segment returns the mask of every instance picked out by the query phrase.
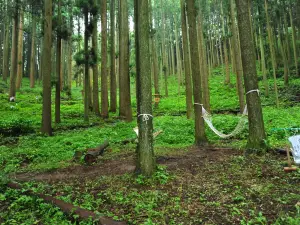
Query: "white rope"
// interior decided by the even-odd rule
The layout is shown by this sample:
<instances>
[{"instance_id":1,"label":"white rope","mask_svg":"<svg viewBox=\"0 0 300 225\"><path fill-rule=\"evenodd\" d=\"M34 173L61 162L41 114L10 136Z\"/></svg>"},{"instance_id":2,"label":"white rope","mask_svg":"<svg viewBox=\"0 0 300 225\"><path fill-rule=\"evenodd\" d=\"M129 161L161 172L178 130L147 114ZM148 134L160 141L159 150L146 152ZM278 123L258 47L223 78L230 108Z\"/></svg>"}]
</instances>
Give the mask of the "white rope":
<instances>
[{"instance_id":1,"label":"white rope","mask_svg":"<svg viewBox=\"0 0 300 225\"><path fill-rule=\"evenodd\" d=\"M150 116L152 118L154 117L150 114L139 114L138 117L142 116L142 121L145 122L146 122L147 125L147 121L150 120Z\"/></svg>"},{"instance_id":2,"label":"white rope","mask_svg":"<svg viewBox=\"0 0 300 225\"><path fill-rule=\"evenodd\" d=\"M222 138L228 138L234 136L238 134L243 130L245 125L247 121L247 117L248 113L247 108L247 104L245 107L243 111L243 113L237 125L234 130L230 133L229 134L225 134L217 130L212 123L212 118L211 114L208 113L203 106L203 104L195 103L193 104L197 105L201 105L202 107L202 116L204 120L206 123L215 134Z\"/></svg>"},{"instance_id":3,"label":"white rope","mask_svg":"<svg viewBox=\"0 0 300 225\"><path fill-rule=\"evenodd\" d=\"M249 91L246 93L246 95L252 93L253 92L257 92L259 97L260 93L259 89L254 89Z\"/></svg>"}]
</instances>

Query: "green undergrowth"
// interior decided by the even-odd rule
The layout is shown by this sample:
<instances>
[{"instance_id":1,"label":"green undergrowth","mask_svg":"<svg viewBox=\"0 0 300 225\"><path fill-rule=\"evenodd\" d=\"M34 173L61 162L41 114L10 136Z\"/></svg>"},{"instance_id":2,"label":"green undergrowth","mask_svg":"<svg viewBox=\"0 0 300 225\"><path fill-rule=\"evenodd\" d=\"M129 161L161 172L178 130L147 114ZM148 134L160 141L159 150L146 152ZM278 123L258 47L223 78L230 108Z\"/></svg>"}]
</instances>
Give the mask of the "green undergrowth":
<instances>
[{"instance_id":1,"label":"green undergrowth","mask_svg":"<svg viewBox=\"0 0 300 225\"><path fill-rule=\"evenodd\" d=\"M170 173L164 168L160 168L153 178L134 177L130 175L114 176L103 176L90 183L86 183L86 187L72 183L68 185L62 184L50 186L43 184L39 190L58 195L61 199L121 220L125 220L132 224L182 224L190 218L191 224L209 223L209 219L202 215L189 214L195 206L200 212L203 208L224 210L230 215L227 222L238 221L242 224L268 224L267 213L261 211L250 195L258 191L260 196L267 195L266 201L289 202L292 214L282 212L277 218L272 218L273 224L300 224L299 207L291 207L299 193L284 196L278 189L283 188L294 191L292 183L300 179L299 172L293 175L288 175L288 185L276 183L270 180L262 187L265 181L258 176L264 173L263 165L271 163L273 170L282 170L282 161L276 159L266 162L257 161L258 166L243 174L245 161L243 156L234 157L226 171L234 176L241 177L231 184L231 177L222 172L212 184L207 183L206 190L202 189L200 183L191 184L191 189L183 190L183 178L190 174ZM61 112L62 124L53 124L54 137L47 137L40 133L42 105L42 90L39 84L33 89L29 89L29 80L25 77L21 90L17 92L16 102L8 102L8 86L0 81L0 184L5 183L8 174L19 172L42 172L79 164L84 165L83 160L74 163L73 156L75 152L95 147L107 139L111 145L102 159L117 159L128 153L134 154L136 146L135 142L123 146L122 141L136 138L133 128L137 127L136 120L127 124L118 118L118 113L110 113L110 118L106 120L100 119L91 113L89 123L83 122L83 102L81 94L82 87L73 87L71 96L62 91ZM154 123L154 131L164 131L155 138L154 148L156 156L183 155L194 142L194 119L186 120L185 95L184 85L180 87L179 95L176 77L171 75L168 79L169 87L169 97L162 96L158 108L153 107ZM285 130L281 128L300 128L300 80L291 77L289 87L284 87L283 78L279 76L278 81L280 105L276 107L272 79L269 80L270 95L266 96L260 77L260 95L262 100L264 121L268 139L267 143L270 148L287 148L289 144L287 138L300 132L296 130ZM42 202L40 199L26 196L19 192L4 188L0 195L0 224L5 219L5 224L72 224L71 219L62 214L60 210ZM213 123L217 129L226 134L231 132L237 124L240 117L238 99L236 93L235 76L231 74L231 84L225 86L221 68L216 68L210 78L210 94ZM210 144L217 146L232 147L242 151L247 141L248 130L247 126L240 134L230 139L221 140L206 125L206 133ZM246 180L256 173L253 187L238 184L238 180ZM131 83L133 113L136 117L135 83ZM222 205L228 197L232 203L225 210ZM208 165L211 170L222 171L222 166ZM95 193L89 193L93 188L102 186L107 187ZM224 186L224 195L218 195L218 185ZM29 184L28 188L36 188L36 184ZM269 176L282 177L283 173ZM54 89L51 96L54 103ZM54 117L54 105L52 105L52 114ZM209 194L210 185L214 188ZM9 210L2 212L1 207ZM160 90L164 90L162 81ZM83 224L90 224L87 220ZM213 193L218 197L214 198Z\"/></svg>"}]
</instances>

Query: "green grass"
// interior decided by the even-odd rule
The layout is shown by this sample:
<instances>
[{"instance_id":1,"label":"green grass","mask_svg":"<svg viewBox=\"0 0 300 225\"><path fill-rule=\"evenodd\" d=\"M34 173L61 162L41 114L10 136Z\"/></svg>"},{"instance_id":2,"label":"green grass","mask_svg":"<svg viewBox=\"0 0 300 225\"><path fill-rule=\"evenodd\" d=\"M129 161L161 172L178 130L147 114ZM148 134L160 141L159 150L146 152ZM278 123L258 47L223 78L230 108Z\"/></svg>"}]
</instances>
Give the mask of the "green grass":
<instances>
[{"instance_id":1,"label":"green grass","mask_svg":"<svg viewBox=\"0 0 300 225\"><path fill-rule=\"evenodd\" d=\"M81 94L82 87L73 87L71 99L63 92L61 110L62 123L58 125L53 124L54 136L48 137L40 134L42 102L41 89L39 85L33 89L29 89L29 80L25 78L21 89L17 94L17 101L13 103L8 102L7 86L0 82L0 176L5 178L7 174L14 172L46 171L81 163L72 161L74 152L97 146L105 140L109 140L111 151L106 157L118 157L119 153L135 152L135 144L130 144L125 147L119 144L122 140L136 138L132 128L137 127L136 120L130 123L125 123L117 118L118 113L110 114L109 120L102 120L91 114L90 123L86 124L83 120L83 106ZM186 207L181 205L181 199L169 192L164 191L165 186L182 178L180 174L176 174L175 178L167 179L170 175L161 170L150 182L142 177L138 179L128 175L101 177L91 185L110 183L112 187L96 197L82 190L77 190L73 183L64 187L69 189L65 191L64 200L73 202L87 209L95 210L104 205L103 201L116 203L117 212L110 208L106 208L102 213L120 219L126 220L133 224L159 224L167 219L162 216L166 213L170 214L169 224L180 224L181 220L171 218L189 218ZM155 155L164 155L173 154L176 149L185 150L194 143L194 121L185 118L185 95L184 86L178 95L177 81L173 75L168 78L169 86L169 97L161 99L158 109L153 109L155 131L164 130L155 140ZM260 82L261 97L263 108L263 113L269 146L273 148L283 148L288 146L287 137L298 132L277 130L277 128L300 128L300 103L295 101L295 95L300 92L300 79L290 79L290 87L284 87L282 78L278 78L280 107L276 108L272 80L269 80L270 96L266 98L262 83ZM43 224L73 224L59 210L33 197L27 197L15 191L3 188L4 192L0 194L0 205L8 200L9 210L0 214L0 223L1 217L7 220L4 224L35 224L41 220ZM235 85L235 76L231 75L232 87L224 85L221 68L216 68L210 79L210 87L211 107L213 114L213 122L216 128L225 133L232 132L240 117L233 114L217 114L213 112L238 110L239 105ZM227 146L242 149L246 145L248 131L247 127L238 135L232 139L222 140L206 126L206 132L210 143L219 146ZM231 208L232 219L238 216L242 224L266 224L266 218L258 209L246 214L246 209L240 205ZM297 215L281 214L274 224L299 224L299 211ZM200 193L199 202L207 202L206 207L222 207L222 199L210 199L209 193ZM249 201L249 196L243 194L243 190L237 189L230 196L231 200L238 204ZM238 175L244 162L244 158L236 158L232 163L232 174ZM135 83L131 83L133 113L136 117ZM275 189L270 181L268 185L260 190L261 194L265 194ZM125 184L135 184L136 188L131 189L121 188ZM196 224L201 222L198 217L191 216L191 221ZM223 174L224 186L231 178ZM53 185L53 191L61 191L62 187ZM120 208L132 207L129 211L123 212ZM281 168L276 161L272 161L275 167ZM140 185L146 185L152 187L143 189ZM145 219L139 219L136 215L143 215ZM159 183L166 178L166 184ZM292 197L287 195L284 200ZM75 198L71 193L75 191ZM163 90L163 81L160 88ZM52 99L54 103L54 90ZM54 116L54 104L52 108ZM82 224L90 224L86 221ZM199 191L196 187L195 192ZM256 172L259 173L259 167Z\"/></svg>"}]
</instances>

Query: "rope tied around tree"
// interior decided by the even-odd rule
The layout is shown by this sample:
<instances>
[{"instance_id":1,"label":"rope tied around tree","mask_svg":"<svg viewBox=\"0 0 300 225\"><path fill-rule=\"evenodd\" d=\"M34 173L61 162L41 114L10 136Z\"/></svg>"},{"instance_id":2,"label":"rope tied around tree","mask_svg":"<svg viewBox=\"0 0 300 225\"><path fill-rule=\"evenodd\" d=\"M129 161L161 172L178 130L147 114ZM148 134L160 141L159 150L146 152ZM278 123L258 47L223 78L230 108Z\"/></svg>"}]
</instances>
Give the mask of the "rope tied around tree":
<instances>
[{"instance_id":1,"label":"rope tied around tree","mask_svg":"<svg viewBox=\"0 0 300 225\"><path fill-rule=\"evenodd\" d=\"M236 135L240 133L244 128L247 122L247 117L248 113L247 106L246 104L245 107L237 125L231 133L227 134L225 134L216 129L212 123L212 115L208 112L205 109L203 105L203 104L198 103L194 103L194 105L198 105L202 107L202 116L204 120L206 123L215 134L222 138L228 138ZM260 95L259 89L254 89L247 92L246 95L255 92L257 92L258 95Z\"/></svg>"},{"instance_id":2,"label":"rope tied around tree","mask_svg":"<svg viewBox=\"0 0 300 225\"><path fill-rule=\"evenodd\" d=\"M154 117L150 114L139 114L138 117L142 116L142 121L145 122L146 122L147 125L147 121L151 119L149 118L153 118Z\"/></svg>"}]
</instances>

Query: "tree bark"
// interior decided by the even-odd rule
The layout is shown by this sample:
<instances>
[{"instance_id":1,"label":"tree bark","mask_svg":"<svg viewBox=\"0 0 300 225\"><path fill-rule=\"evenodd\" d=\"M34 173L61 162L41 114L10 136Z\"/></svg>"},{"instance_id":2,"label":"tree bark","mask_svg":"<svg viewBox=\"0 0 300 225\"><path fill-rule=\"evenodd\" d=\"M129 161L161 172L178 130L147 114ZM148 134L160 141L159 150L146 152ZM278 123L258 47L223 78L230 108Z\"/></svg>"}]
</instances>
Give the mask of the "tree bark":
<instances>
[{"instance_id":1,"label":"tree bark","mask_svg":"<svg viewBox=\"0 0 300 225\"><path fill-rule=\"evenodd\" d=\"M248 37L251 35L251 27L249 17L248 4L248 0L236 0L238 24L240 39L241 48L243 51L241 52L243 68L243 73L245 84L246 97L248 111L249 129L249 134L246 153L250 152L254 149L262 149L266 148L265 142L266 136L263 119L261 103L260 98L258 92L248 92L250 91L258 89L258 82L256 69L255 54L253 39Z\"/></svg>"},{"instance_id":2,"label":"tree bark","mask_svg":"<svg viewBox=\"0 0 300 225\"><path fill-rule=\"evenodd\" d=\"M17 69L17 74L16 89L18 90L20 89L23 76L23 30L24 16L24 12L21 8L20 13L19 21L18 42L18 52Z\"/></svg>"},{"instance_id":3,"label":"tree bark","mask_svg":"<svg viewBox=\"0 0 300 225\"><path fill-rule=\"evenodd\" d=\"M45 0L45 15L44 30L44 34L43 41L44 39L43 48L43 55L42 53L43 61L42 71L43 77L43 102L42 121L42 125L41 132L50 135L52 135L51 119L51 59L52 31L52 0Z\"/></svg>"},{"instance_id":4,"label":"tree bark","mask_svg":"<svg viewBox=\"0 0 300 225\"><path fill-rule=\"evenodd\" d=\"M153 146L153 126L152 107L151 79L151 66L149 52L149 13L148 0L135 0L135 6L136 46L137 68L137 90L138 112L138 117L137 119L139 131L138 139L137 154L137 166L136 171L146 176L150 176L154 173L156 164L154 155Z\"/></svg>"},{"instance_id":5,"label":"tree bark","mask_svg":"<svg viewBox=\"0 0 300 225\"><path fill-rule=\"evenodd\" d=\"M198 104L203 104L200 72L199 57L197 37L196 24L196 13L195 0L186 0L187 6L187 12L189 28L189 32L191 59L192 68L193 88L194 102L195 102L194 106L195 122L195 145L199 146L207 144L207 139L205 134L205 130L204 121L202 115L202 107Z\"/></svg>"},{"instance_id":6,"label":"tree bark","mask_svg":"<svg viewBox=\"0 0 300 225\"><path fill-rule=\"evenodd\" d=\"M101 54L101 103L101 114L103 118L107 118L109 117L108 108L108 88L107 67L107 13L107 2L106 0L102 0L101 3Z\"/></svg>"},{"instance_id":7,"label":"tree bark","mask_svg":"<svg viewBox=\"0 0 300 225\"><path fill-rule=\"evenodd\" d=\"M192 109L193 108L192 101L192 93L191 74L190 63L189 44L188 39L187 26L186 11L185 0L181 0L181 17L182 35L182 39L184 63L185 84L186 101L186 105L187 117L189 120L192 116Z\"/></svg>"},{"instance_id":8,"label":"tree bark","mask_svg":"<svg viewBox=\"0 0 300 225\"><path fill-rule=\"evenodd\" d=\"M84 120L85 122L89 122L89 97L90 87L89 68L89 62L88 64L89 56L88 44L89 38L89 33L88 29L89 21L88 17L88 13L87 9L84 13L85 28L84 41L85 62L84 77Z\"/></svg>"},{"instance_id":9,"label":"tree bark","mask_svg":"<svg viewBox=\"0 0 300 225\"><path fill-rule=\"evenodd\" d=\"M119 24L119 44L120 42L119 49L119 91L120 97L119 95L120 107L120 116L125 118L126 122L131 122L132 120L131 98L130 93L130 86L129 63L129 35L128 12L128 4L126 0L120 1Z\"/></svg>"},{"instance_id":10,"label":"tree bark","mask_svg":"<svg viewBox=\"0 0 300 225\"><path fill-rule=\"evenodd\" d=\"M7 78L9 74L9 26L10 28L9 22L9 18L10 17L6 16L5 21L5 29L4 42L3 59L3 80L6 84L7 81Z\"/></svg>"},{"instance_id":11,"label":"tree bark","mask_svg":"<svg viewBox=\"0 0 300 225\"><path fill-rule=\"evenodd\" d=\"M110 30L111 34L110 37L111 47L110 51L111 51L110 55L111 59L110 80L110 111L112 112L116 112L117 104L117 95L116 76L116 63L115 44L115 0L111 0L110 5L110 13L111 21L110 19L111 26L110 24L111 29Z\"/></svg>"},{"instance_id":12,"label":"tree bark","mask_svg":"<svg viewBox=\"0 0 300 225\"><path fill-rule=\"evenodd\" d=\"M10 82L9 99L12 97L16 98L16 84L17 74L18 62L17 64L18 56L18 30L19 14L18 10L19 6L19 2L20 1L16 0L14 16L13 21L12 43L11 56L11 65Z\"/></svg>"},{"instance_id":13,"label":"tree bark","mask_svg":"<svg viewBox=\"0 0 300 225\"><path fill-rule=\"evenodd\" d=\"M95 15L93 17L93 28L92 41L93 55L94 59L93 70L93 108L96 115L98 116L102 115L100 114L99 103L99 93L98 74L98 62L97 58L98 54L98 36L97 25L98 17L99 16ZM94 6L98 8L97 0L95 0Z\"/></svg>"},{"instance_id":14,"label":"tree bark","mask_svg":"<svg viewBox=\"0 0 300 225\"><path fill-rule=\"evenodd\" d=\"M32 23L31 46L30 63L30 88L34 88L35 84L35 69L36 47L36 42L35 44L36 37L35 39L36 33L36 19L35 15L32 15Z\"/></svg>"},{"instance_id":15,"label":"tree bark","mask_svg":"<svg viewBox=\"0 0 300 225\"><path fill-rule=\"evenodd\" d=\"M242 113L244 109L245 105L243 83L242 79L243 73L242 75L243 70L241 61L240 57L239 44L237 29L236 22L235 24L235 19L234 0L231 0L230 6L231 10L231 14L230 12L231 18L231 26L233 41L233 48L235 57L236 69L237 90L239 99L240 112Z\"/></svg>"}]
</instances>

